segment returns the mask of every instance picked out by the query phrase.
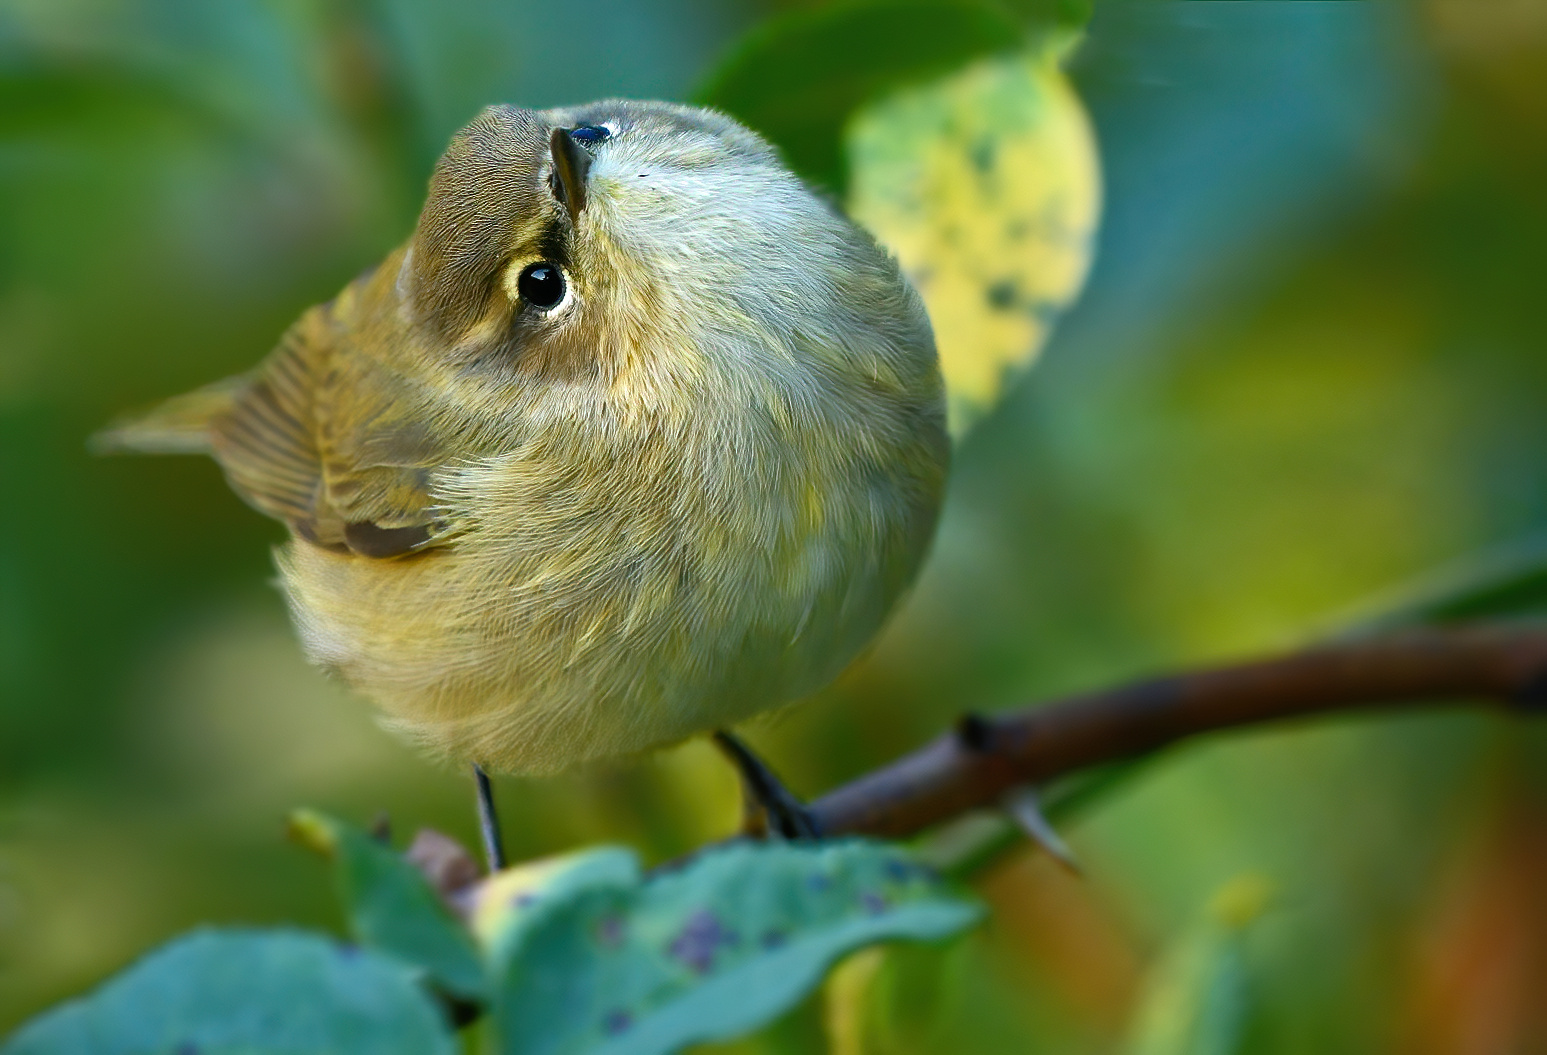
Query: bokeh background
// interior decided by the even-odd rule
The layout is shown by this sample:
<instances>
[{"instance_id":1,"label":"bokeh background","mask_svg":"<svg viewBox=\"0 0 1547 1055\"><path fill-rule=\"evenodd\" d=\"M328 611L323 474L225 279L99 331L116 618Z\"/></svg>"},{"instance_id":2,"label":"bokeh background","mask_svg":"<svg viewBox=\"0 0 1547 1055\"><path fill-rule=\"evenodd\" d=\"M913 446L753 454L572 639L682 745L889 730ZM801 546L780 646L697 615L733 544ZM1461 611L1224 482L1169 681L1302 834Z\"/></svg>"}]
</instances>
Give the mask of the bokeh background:
<instances>
[{"instance_id":1,"label":"bokeh background","mask_svg":"<svg viewBox=\"0 0 1547 1055\"><path fill-rule=\"evenodd\" d=\"M122 411L249 367L303 307L327 297L407 233L438 149L485 102L554 105L612 94L686 99L740 36L792 5L768 0L447 0L0 0L0 1032L199 921L339 924L322 866L281 839L284 812L303 803L362 821L386 810L400 834L427 825L473 840L468 779L424 761L377 729L365 705L305 666L289 631L267 558L281 531L239 503L205 459L93 459L85 438ZM1093 118L1105 168L1106 212L1090 283L1037 364L959 448L945 523L923 581L873 653L820 699L748 731L798 791L816 793L921 743L966 709L989 710L1167 668L1237 657L1305 641L1434 567L1547 531L1547 5L1534 1L1099 3L1068 69ZM1009 855L976 883L995 910L986 926L949 948L872 957L764 1033L722 1050L874 1052L1163 1052L1190 1000L1241 1021L1236 1051L1498 1053L1547 1051L1547 727L1460 711L1337 721L1219 738L1176 751L1082 813L1067 834L1087 866L1079 881L1030 850ZM549 781L500 783L508 840L518 858L619 839L660 860L731 829L739 811L733 778L706 747L690 744L641 764Z\"/></svg>"}]
</instances>

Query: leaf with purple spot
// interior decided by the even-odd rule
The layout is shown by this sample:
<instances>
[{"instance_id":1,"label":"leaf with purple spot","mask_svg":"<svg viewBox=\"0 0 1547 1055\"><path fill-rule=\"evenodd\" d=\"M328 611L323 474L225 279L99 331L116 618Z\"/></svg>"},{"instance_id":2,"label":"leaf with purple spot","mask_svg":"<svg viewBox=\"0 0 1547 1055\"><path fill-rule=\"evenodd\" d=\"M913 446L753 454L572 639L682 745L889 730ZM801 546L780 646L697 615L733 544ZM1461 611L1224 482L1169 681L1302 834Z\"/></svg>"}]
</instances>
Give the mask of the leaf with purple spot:
<instances>
[{"instance_id":1,"label":"leaf with purple spot","mask_svg":"<svg viewBox=\"0 0 1547 1055\"><path fill-rule=\"evenodd\" d=\"M643 881L638 859L631 851L617 847L601 847L572 854L538 860L504 870L491 877L477 889L470 922L475 936L496 960L504 956L506 947L520 944L529 928L552 911L562 910L575 899L596 891L631 891ZM620 914L598 916L590 932L602 947L621 940L628 921Z\"/></svg>"},{"instance_id":2,"label":"leaf with purple spot","mask_svg":"<svg viewBox=\"0 0 1547 1055\"><path fill-rule=\"evenodd\" d=\"M704 852L681 868L644 877L624 850L592 851L568 882L547 883L540 910L474 917L494 975L493 1030L500 1053L661 1055L694 1043L740 1035L774 1018L819 984L828 967L847 952L879 941L942 939L973 923L980 910L948 892L936 878L893 846L852 840L818 844L738 843Z\"/></svg>"},{"instance_id":3,"label":"leaf with purple spot","mask_svg":"<svg viewBox=\"0 0 1547 1055\"><path fill-rule=\"evenodd\" d=\"M710 909L700 909L689 916L682 929L669 946L669 954L699 974L706 973L714 966L714 960L722 945L735 946L738 941L737 933L725 927L719 917Z\"/></svg>"}]
</instances>

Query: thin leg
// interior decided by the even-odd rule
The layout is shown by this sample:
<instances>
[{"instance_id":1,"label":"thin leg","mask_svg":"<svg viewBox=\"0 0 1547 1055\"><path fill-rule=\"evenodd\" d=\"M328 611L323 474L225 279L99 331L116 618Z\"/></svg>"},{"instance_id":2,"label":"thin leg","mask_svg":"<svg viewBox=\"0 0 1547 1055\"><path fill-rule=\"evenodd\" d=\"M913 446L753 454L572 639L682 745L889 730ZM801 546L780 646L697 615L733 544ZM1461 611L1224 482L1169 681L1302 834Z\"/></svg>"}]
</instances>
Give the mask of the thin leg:
<instances>
[{"instance_id":1,"label":"thin leg","mask_svg":"<svg viewBox=\"0 0 1547 1055\"><path fill-rule=\"evenodd\" d=\"M477 806L480 828L488 871L492 874L505 868L505 857L490 780L481 766L474 762L473 768L477 792Z\"/></svg>"},{"instance_id":2,"label":"thin leg","mask_svg":"<svg viewBox=\"0 0 1547 1055\"><path fill-rule=\"evenodd\" d=\"M766 829L787 839L802 840L817 840L820 836L815 820L804 806L785 786L769 767L738 738L729 732L721 730L713 734L714 743L738 770L749 809L755 802L767 818Z\"/></svg>"}]
</instances>

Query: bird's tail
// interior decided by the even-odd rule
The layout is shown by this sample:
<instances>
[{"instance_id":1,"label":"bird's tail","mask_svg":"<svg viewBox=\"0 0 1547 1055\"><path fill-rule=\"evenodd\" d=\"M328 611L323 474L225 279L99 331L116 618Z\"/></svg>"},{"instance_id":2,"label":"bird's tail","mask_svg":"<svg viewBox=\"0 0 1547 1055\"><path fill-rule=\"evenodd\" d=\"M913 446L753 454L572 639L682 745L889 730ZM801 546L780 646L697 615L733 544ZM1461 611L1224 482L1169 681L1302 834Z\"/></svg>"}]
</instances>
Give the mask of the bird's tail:
<instances>
[{"instance_id":1,"label":"bird's tail","mask_svg":"<svg viewBox=\"0 0 1547 1055\"><path fill-rule=\"evenodd\" d=\"M99 454L138 453L168 454L210 454L210 427L213 420L230 409L237 396L249 383L247 378L239 376L221 381L170 399L149 410L128 415L92 436L88 442L91 452Z\"/></svg>"}]
</instances>

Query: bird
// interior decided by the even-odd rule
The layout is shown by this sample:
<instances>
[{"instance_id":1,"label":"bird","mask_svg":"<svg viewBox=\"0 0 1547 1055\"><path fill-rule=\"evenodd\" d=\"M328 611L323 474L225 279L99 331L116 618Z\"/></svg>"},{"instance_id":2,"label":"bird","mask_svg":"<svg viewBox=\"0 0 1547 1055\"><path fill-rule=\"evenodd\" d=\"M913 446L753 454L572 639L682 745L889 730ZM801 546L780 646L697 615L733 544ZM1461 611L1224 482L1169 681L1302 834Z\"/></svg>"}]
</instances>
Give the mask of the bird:
<instances>
[{"instance_id":1,"label":"bird","mask_svg":"<svg viewBox=\"0 0 1547 1055\"><path fill-rule=\"evenodd\" d=\"M830 682L867 647L916 576L934 532L950 463L942 380L928 314L894 258L827 198L794 175L767 141L726 115L688 105L616 99L543 111L491 105L455 135L433 170L425 203L408 240L326 302L306 310L256 368L123 420L99 436L102 450L211 454L240 498L289 529L275 556L279 582L306 656L375 703L385 725L439 757L474 765L491 827L486 772L545 775L714 733L752 786L768 775L728 730L750 717L804 698ZM782 830L812 834L786 817Z\"/></svg>"}]
</instances>

